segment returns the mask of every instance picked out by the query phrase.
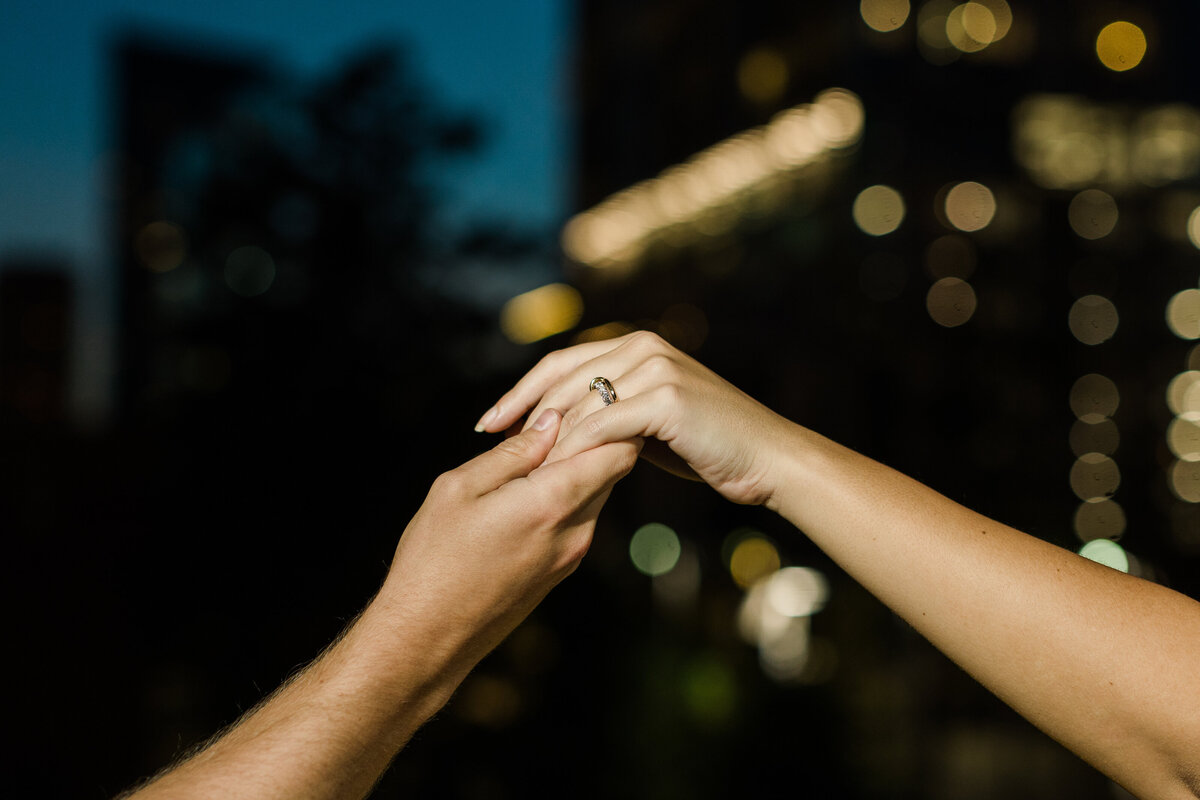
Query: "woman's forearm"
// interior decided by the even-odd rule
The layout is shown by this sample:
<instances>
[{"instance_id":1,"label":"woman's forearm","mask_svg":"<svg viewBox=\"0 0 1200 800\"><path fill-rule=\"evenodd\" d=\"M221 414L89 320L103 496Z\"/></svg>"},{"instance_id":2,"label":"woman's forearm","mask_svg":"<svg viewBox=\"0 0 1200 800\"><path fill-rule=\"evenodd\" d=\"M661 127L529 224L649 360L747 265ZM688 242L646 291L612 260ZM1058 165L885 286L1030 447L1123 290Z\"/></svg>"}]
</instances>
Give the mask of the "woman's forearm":
<instances>
[{"instance_id":1,"label":"woman's forearm","mask_svg":"<svg viewBox=\"0 0 1200 800\"><path fill-rule=\"evenodd\" d=\"M968 510L910 478L797 426L783 449L776 488L767 504L797 526L848 572L957 663L1022 714L1141 797L1195 797L1200 791L1200 632L1200 604L1166 588L1105 567Z\"/></svg>"}]
</instances>

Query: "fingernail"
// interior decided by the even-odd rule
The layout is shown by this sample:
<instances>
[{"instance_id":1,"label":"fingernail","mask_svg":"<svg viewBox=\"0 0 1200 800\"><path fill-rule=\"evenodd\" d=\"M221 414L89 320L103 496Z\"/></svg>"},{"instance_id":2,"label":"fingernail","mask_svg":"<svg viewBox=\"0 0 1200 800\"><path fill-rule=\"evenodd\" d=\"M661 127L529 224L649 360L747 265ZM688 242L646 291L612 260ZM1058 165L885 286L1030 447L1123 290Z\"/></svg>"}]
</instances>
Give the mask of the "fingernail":
<instances>
[{"instance_id":1,"label":"fingernail","mask_svg":"<svg viewBox=\"0 0 1200 800\"><path fill-rule=\"evenodd\" d=\"M558 413L553 409L545 409L533 424L532 428L539 431L544 431L551 427L554 423Z\"/></svg>"},{"instance_id":2,"label":"fingernail","mask_svg":"<svg viewBox=\"0 0 1200 800\"><path fill-rule=\"evenodd\" d=\"M475 432L484 432L488 424L496 417L498 410L494 405L482 416L475 426Z\"/></svg>"}]
</instances>

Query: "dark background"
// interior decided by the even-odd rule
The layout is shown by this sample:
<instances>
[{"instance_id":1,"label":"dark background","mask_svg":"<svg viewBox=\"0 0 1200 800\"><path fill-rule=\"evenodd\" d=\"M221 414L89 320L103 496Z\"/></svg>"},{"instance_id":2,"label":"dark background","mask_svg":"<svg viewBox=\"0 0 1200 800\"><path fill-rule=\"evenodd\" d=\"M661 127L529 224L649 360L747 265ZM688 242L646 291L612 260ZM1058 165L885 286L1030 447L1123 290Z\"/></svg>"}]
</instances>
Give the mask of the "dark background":
<instances>
[{"instance_id":1,"label":"dark background","mask_svg":"<svg viewBox=\"0 0 1200 800\"><path fill-rule=\"evenodd\" d=\"M915 476L979 512L1074 549L1070 391L1079 375L1102 372L1119 386L1121 542L1145 575L1197 596L1200 515L1168 489L1166 384L1200 357L1163 323L1167 300L1197 283L1200 255L1163 209L1197 203L1197 168L1154 186L1102 175L1081 187L1043 186L1013 156L1018 103L1036 93L1069 94L1096 111L1114 140L1132 133L1139 114L1173 103L1196 106L1195 7L1187 3L1013 4L1013 41L965 56L919 43L918 10L893 34L868 30L855 3L581 2L575 6L571 34L571 214L836 85L854 90L866 110L863 139L831 163L827 180L714 236L678 235L622 270L595 268L564 256L556 236L520 220L443 231L440 171L460 159L487 158L488 122L444 103L423 84L416 55L402 44L366 45L323 75L297 80L256 57L140 30L111 39L112 263L119 295L114 413L104 426L79 427L68 412L67 375L78 298L70 276L36 253L5 256L0 274L0 528L8 545L10 782L45 796L108 797L236 717L325 646L382 581L398 535L434 477L490 445L470 425L539 356L606 322L657 330L781 413ZM798 533L761 509L735 507L642 465L614 492L587 560L477 672L396 761L377 796L499 798L552 793L642 797L818 796L943 798L1113 796L1107 781L993 699L830 563ZM735 627L743 592L728 575L726 537L748 526L775 543L784 564L815 566L832 584L828 604L811 622L818 657L796 680L772 680ZM953 231L936 210L945 185L964 179L989 184L1005 217L969 239L978 309L964 326L940 327L926 311L931 243ZM527 271L531 262L581 292L584 316L573 328L528 345L504 338L497 308L472 300L462 271ZM699 566L700 590L684 604L668 604L628 561L629 536L647 521L671 525ZM849 213L859 191L879 182L900 190L908 209L900 229L882 238L863 235ZM1095 33L1117 18L1137 22L1150 40L1144 63L1124 74L1107 71L1094 56ZM1091 242L1072 233L1066 210L1079 188L1105 188L1122 213L1112 234ZM1092 347L1073 338L1066 322L1073 301L1088 293L1109 297L1121 313L1116 336ZM770 97L751 98L738 86L738 68L755 48L768 48L787 64L786 84Z\"/></svg>"}]
</instances>

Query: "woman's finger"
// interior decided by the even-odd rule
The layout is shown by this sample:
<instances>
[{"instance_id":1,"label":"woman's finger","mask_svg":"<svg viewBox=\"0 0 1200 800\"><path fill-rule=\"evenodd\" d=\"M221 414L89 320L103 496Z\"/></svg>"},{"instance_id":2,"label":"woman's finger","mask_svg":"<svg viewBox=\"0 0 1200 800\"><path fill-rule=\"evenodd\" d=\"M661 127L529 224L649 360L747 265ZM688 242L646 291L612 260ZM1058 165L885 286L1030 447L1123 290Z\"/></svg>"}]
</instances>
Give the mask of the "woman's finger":
<instances>
[{"instance_id":1,"label":"woman's finger","mask_svg":"<svg viewBox=\"0 0 1200 800\"><path fill-rule=\"evenodd\" d=\"M546 355L488 410L482 416L474 429L480 432L494 432L504 430L511 426L540 401L547 391L556 385L580 364L591 360L619 346L620 338L582 344ZM536 419L536 415L531 415L531 419Z\"/></svg>"}]
</instances>

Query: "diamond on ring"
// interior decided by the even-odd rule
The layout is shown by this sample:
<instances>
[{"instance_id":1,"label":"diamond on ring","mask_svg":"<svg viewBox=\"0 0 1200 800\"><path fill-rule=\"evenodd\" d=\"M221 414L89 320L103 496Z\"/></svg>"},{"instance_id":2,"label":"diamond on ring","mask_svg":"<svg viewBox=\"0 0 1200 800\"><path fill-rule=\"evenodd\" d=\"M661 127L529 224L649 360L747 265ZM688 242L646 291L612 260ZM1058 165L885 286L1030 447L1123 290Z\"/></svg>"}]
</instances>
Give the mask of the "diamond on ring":
<instances>
[{"instance_id":1,"label":"diamond on ring","mask_svg":"<svg viewBox=\"0 0 1200 800\"><path fill-rule=\"evenodd\" d=\"M603 377L595 377L589 385L589 390L597 390L605 407L610 405L618 400L615 390L610 381Z\"/></svg>"}]
</instances>

